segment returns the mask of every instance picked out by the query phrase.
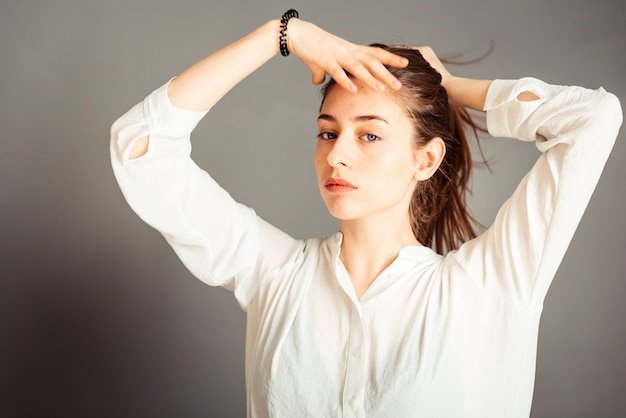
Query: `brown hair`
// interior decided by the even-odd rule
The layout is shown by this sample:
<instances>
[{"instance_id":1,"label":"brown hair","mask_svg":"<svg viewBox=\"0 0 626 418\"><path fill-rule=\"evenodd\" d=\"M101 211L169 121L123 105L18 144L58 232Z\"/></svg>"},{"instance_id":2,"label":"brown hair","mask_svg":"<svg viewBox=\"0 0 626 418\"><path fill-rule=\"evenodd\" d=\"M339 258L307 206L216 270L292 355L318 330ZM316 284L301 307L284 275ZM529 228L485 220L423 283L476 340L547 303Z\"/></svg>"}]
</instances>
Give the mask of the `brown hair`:
<instances>
[{"instance_id":1,"label":"brown hair","mask_svg":"<svg viewBox=\"0 0 626 418\"><path fill-rule=\"evenodd\" d=\"M462 243L476 236L474 226L479 225L466 207L466 197L473 164L466 133L466 127L470 128L478 140L478 131L486 131L475 122L467 109L449 104L447 92L441 84L441 75L426 61L418 50L401 47L390 47L379 44L374 45L410 59L409 64L404 68L388 67L389 71L402 82L403 87L396 93L399 101L404 107L414 123L416 146L421 147L436 136L442 138L446 147L446 152L440 167L430 179L418 182L409 207L413 233L421 244L433 247L437 252L442 253L458 248ZM331 78L322 89L322 103L336 82Z\"/></svg>"}]
</instances>

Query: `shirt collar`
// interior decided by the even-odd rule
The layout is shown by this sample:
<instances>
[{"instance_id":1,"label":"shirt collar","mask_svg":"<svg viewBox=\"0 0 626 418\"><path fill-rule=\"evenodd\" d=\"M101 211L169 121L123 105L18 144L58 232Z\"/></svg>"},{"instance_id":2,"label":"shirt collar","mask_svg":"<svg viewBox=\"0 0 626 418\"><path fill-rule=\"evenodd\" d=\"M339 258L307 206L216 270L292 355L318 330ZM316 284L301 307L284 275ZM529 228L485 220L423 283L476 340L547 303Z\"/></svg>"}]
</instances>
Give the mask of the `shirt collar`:
<instances>
[{"instance_id":1,"label":"shirt collar","mask_svg":"<svg viewBox=\"0 0 626 418\"><path fill-rule=\"evenodd\" d=\"M408 273L409 274L415 273L415 278L419 277L419 271L429 267L443 258L429 247L414 245L409 245L401 248L396 258L379 276L366 292L360 300L356 297L356 293L346 270L339 258L341 245L343 238L342 232L337 232L325 240L325 244L328 257L328 261L333 274L339 285L345 293L352 301L356 309L360 312L362 303L385 291L395 280Z\"/></svg>"}]
</instances>

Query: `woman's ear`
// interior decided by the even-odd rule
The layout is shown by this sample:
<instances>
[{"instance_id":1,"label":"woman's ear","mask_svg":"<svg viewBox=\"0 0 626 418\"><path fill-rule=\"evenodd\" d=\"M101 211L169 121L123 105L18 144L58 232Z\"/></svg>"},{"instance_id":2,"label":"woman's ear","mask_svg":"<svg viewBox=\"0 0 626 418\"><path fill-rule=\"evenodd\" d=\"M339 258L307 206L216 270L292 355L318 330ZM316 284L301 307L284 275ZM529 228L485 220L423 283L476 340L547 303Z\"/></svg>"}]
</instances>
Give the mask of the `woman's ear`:
<instances>
[{"instance_id":1,"label":"woman's ear","mask_svg":"<svg viewBox=\"0 0 626 418\"><path fill-rule=\"evenodd\" d=\"M438 169L446 153L446 147L444 141L439 137L435 137L422 147L416 150L416 165L415 178L419 181L423 181L429 179Z\"/></svg>"}]
</instances>

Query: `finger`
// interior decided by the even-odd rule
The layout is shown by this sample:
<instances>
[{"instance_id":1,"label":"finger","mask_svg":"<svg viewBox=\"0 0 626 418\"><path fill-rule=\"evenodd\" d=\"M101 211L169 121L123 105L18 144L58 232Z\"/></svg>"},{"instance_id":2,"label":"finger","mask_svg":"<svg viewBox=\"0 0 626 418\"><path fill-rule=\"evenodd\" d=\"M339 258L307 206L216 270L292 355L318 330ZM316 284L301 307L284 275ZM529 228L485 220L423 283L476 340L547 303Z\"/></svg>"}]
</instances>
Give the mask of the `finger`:
<instances>
[{"instance_id":1,"label":"finger","mask_svg":"<svg viewBox=\"0 0 626 418\"><path fill-rule=\"evenodd\" d=\"M442 78L446 79L451 76L451 74L437 55L433 49L429 46L421 46L416 48L422 55L427 62L436 70L441 74Z\"/></svg>"},{"instance_id":2,"label":"finger","mask_svg":"<svg viewBox=\"0 0 626 418\"><path fill-rule=\"evenodd\" d=\"M326 74L324 70L319 68L315 68L317 69L312 70L312 83L316 85L322 84L325 80L325 78Z\"/></svg>"},{"instance_id":3,"label":"finger","mask_svg":"<svg viewBox=\"0 0 626 418\"><path fill-rule=\"evenodd\" d=\"M327 71L337 84L351 92L357 92L357 87L339 64L335 63L334 65L330 66Z\"/></svg>"},{"instance_id":4,"label":"finger","mask_svg":"<svg viewBox=\"0 0 626 418\"><path fill-rule=\"evenodd\" d=\"M364 81L371 87L381 91L388 87L394 90L400 89L402 85L400 81L392 74L385 65L389 60L396 61L397 55L393 54L388 54L383 50L379 48L372 48L368 47L363 54L358 57L360 64L366 69L367 73L359 73L357 76ZM409 63L404 57L399 57L404 60ZM387 60L386 62L382 60Z\"/></svg>"},{"instance_id":5,"label":"finger","mask_svg":"<svg viewBox=\"0 0 626 418\"><path fill-rule=\"evenodd\" d=\"M402 56L383 49L379 47L367 47L370 53L379 61L383 64L393 67L399 68L403 68L407 66L409 62L407 58Z\"/></svg>"},{"instance_id":6,"label":"finger","mask_svg":"<svg viewBox=\"0 0 626 418\"><path fill-rule=\"evenodd\" d=\"M427 62L433 66L439 62L439 59L432 48L428 46L418 46L420 47L415 47L421 54Z\"/></svg>"},{"instance_id":7,"label":"finger","mask_svg":"<svg viewBox=\"0 0 626 418\"><path fill-rule=\"evenodd\" d=\"M374 61L369 64L369 72L380 82L394 90L398 90L402 87L402 83L379 61Z\"/></svg>"},{"instance_id":8,"label":"finger","mask_svg":"<svg viewBox=\"0 0 626 418\"><path fill-rule=\"evenodd\" d=\"M384 91L386 87L384 83L375 77L365 65L359 61L357 61L350 65L349 71L355 78L365 83L369 87L374 90L379 91Z\"/></svg>"}]
</instances>

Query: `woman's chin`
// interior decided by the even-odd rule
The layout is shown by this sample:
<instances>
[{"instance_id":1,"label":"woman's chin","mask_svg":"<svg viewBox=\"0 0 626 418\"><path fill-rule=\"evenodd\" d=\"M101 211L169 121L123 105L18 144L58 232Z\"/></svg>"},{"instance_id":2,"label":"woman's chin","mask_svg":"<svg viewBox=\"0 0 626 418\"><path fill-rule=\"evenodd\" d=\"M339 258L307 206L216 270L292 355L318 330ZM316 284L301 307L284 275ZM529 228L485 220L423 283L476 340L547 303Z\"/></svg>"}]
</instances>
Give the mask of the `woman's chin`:
<instances>
[{"instance_id":1,"label":"woman's chin","mask_svg":"<svg viewBox=\"0 0 626 418\"><path fill-rule=\"evenodd\" d=\"M358 214L354 209L348 208L341 206L331 206L327 205L327 208L331 216L341 221L345 221L352 220L358 218Z\"/></svg>"}]
</instances>

